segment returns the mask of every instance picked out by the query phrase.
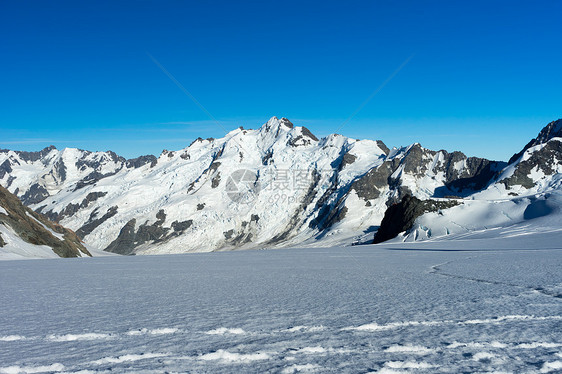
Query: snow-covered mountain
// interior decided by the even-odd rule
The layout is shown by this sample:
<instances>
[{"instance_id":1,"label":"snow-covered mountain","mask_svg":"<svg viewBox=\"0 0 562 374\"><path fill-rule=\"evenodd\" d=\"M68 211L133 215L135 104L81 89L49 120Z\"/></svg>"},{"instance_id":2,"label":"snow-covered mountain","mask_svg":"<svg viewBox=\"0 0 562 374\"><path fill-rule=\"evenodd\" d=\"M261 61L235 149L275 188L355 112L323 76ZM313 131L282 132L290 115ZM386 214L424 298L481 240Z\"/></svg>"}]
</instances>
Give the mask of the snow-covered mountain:
<instances>
[{"instance_id":1,"label":"snow-covered mountain","mask_svg":"<svg viewBox=\"0 0 562 374\"><path fill-rule=\"evenodd\" d=\"M371 240L388 207L409 193L423 200L431 198L491 201L495 199L515 199L560 189L561 132L562 120L551 123L520 153L507 163L466 156L460 152L432 151L415 144L406 147L389 149L381 141L357 140L334 134L318 140L307 128L295 126L287 119L273 117L257 130L236 129L220 139L197 139L187 148L177 151L163 151L159 157L147 156L126 160L112 152L91 152L74 149L58 150L52 147L36 152L0 151L0 183L21 198L24 203L73 230L90 245L118 253L167 253L242 248L273 247L330 242L340 244Z\"/></svg>"},{"instance_id":2,"label":"snow-covered mountain","mask_svg":"<svg viewBox=\"0 0 562 374\"><path fill-rule=\"evenodd\" d=\"M0 259L38 258L61 257L73 257L92 256L74 232L48 220L43 216L24 206L17 197L4 188L0 186Z\"/></svg>"},{"instance_id":3,"label":"snow-covered mountain","mask_svg":"<svg viewBox=\"0 0 562 374\"><path fill-rule=\"evenodd\" d=\"M408 228L393 241L400 241L462 239L480 237L484 232L491 233L499 237L520 236L538 232L562 232L562 119L550 123L518 153L511 158L508 164L493 176L482 189L471 194L462 199L456 199L455 206L448 209L436 209L434 205L442 202L406 200L401 202L394 210L404 209L407 213L402 215L402 220L391 220L392 212L388 211L389 217L381 232L396 231L396 227L405 224Z\"/></svg>"}]
</instances>

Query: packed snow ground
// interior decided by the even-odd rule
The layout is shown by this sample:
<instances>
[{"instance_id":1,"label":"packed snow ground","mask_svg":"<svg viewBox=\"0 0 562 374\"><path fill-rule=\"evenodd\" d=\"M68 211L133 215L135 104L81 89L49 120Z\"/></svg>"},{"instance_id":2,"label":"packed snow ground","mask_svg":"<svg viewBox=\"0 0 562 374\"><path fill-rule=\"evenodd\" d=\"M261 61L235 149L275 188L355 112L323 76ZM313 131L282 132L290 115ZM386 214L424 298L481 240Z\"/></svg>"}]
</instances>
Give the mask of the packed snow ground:
<instances>
[{"instance_id":1,"label":"packed snow ground","mask_svg":"<svg viewBox=\"0 0 562 374\"><path fill-rule=\"evenodd\" d=\"M17 261L0 261L0 373L37 372L243 372L252 373L275 372L414 372L557 372L562 366L562 230L527 232L523 235L491 236L475 232L470 240L432 241L348 247L268 250L175 255Z\"/></svg>"}]
</instances>

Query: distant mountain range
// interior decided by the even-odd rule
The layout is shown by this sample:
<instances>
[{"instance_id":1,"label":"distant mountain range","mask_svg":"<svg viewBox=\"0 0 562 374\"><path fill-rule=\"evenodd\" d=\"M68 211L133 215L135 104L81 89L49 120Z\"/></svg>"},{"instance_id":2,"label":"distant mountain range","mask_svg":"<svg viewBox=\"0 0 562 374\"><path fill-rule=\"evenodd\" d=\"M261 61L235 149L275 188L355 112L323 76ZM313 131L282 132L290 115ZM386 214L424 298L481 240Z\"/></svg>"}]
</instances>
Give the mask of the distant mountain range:
<instances>
[{"instance_id":1,"label":"distant mountain range","mask_svg":"<svg viewBox=\"0 0 562 374\"><path fill-rule=\"evenodd\" d=\"M468 157L460 152L432 151L416 143L406 147L389 149L382 141L358 140L335 134L319 139L304 127L295 126L287 119L273 117L257 130L235 129L220 139L199 139L180 151L163 151L159 157L147 156L127 160L111 152L92 152L70 148L59 150L52 146L36 153L0 149L0 183L30 208L75 231L77 236L90 246L121 254L151 254L307 245L353 244L372 241L388 207L401 202L405 196L414 196L417 200L456 201L433 209L433 215L450 206L467 211L474 205L491 207L503 202L526 205L562 188L562 120L552 122L507 162ZM401 236L402 240L416 240L448 234L459 229L454 223L440 223L440 227L424 230L412 224ZM460 225L464 230L505 225L519 218L493 216L492 222L478 215L473 226ZM427 211L419 210L414 220Z\"/></svg>"}]
</instances>

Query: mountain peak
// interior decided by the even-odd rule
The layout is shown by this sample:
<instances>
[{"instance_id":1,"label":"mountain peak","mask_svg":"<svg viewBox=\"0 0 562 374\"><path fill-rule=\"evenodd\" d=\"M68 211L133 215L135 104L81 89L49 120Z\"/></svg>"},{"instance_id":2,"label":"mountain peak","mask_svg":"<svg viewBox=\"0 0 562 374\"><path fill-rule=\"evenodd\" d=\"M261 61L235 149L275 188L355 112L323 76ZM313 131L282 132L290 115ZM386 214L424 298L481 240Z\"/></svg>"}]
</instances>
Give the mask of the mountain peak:
<instances>
[{"instance_id":1,"label":"mountain peak","mask_svg":"<svg viewBox=\"0 0 562 374\"><path fill-rule=\"evenodd\" d=\"M283 117L281 119L277 118L279 117L273 116L263 125L262 125L261 129L262 129L269 132L270 131L274 131L278 132L278 130L282 128L286 131L291 130L294 126L287 118Z\"/></svg>"},{"instance_id":2,"label":"mountain peak","mask_svg":"<svg viewBox=\"0 0 562 374\"><path fill-rule=\"evenodd\" d=\"M562 137L562 119L558 119L549 123L541 130L536 138L531 140L520 152L512 156L509 161L508 164L515 162L528 149L537 145L543 144L556 137Z\"/></svg>"}]
</instances>

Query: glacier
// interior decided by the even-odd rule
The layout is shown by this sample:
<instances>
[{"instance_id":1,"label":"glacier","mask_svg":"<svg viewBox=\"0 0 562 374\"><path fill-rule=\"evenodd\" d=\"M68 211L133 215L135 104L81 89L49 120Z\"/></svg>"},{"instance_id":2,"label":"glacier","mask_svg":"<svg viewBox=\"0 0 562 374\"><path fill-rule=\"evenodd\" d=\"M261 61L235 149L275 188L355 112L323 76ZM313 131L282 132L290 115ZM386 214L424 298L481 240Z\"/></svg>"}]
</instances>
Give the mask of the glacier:
<instances>
[{"instance_id":1,"label":"glacier","mask_svg":"<svg viewBox=\"0 0 562 374\"><path fill-rule=\"evenodd\" d=\"M116 256L73 259L12 261L0 261L0 373L153 373L157 372L272 373L321 372L363 373L520 372L540 373L559 372L562 362L562 268L562 230L553 223L549 229L538 230L544 222L537 221L536 227L491 234L488 230L455 240L399 242L349 247L277 249L147 256Z\"/></svg>"}]
</instances>

